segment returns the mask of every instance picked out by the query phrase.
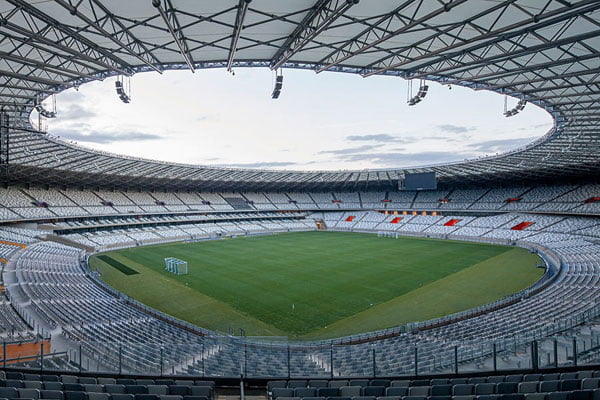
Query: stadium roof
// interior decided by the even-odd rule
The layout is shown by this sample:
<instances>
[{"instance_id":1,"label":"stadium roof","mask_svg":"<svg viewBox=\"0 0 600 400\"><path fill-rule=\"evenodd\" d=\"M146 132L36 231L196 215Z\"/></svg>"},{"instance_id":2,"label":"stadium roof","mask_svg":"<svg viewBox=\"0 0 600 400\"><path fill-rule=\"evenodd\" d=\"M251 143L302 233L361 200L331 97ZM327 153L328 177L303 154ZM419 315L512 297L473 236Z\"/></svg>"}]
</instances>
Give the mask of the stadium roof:
<instances>
[{"instance_id":1,"label":"stadium roof","mask_svg":"<svg viewBox=\"0 0 600 400\"><path fill-rule=\"evenodd\" d=\"M161 0L58 0L50 1L0 0L0 106L12 115L12 122L29 129L28 118L38 96L44 97L93 80L139 72L184 69L195 71L205 68L278 67L353 73L365 76L384 74L410 79L420 78L480 89L487 89L525 99L546 109L555 119L555 128L531 146L498 156L417 169L413 171L435 171L442 182L486 184L510 180L540 180L600 176L600 0L303 0L229 0L207 1ZM249 170L182 165L134 159L87 150L22 128L10 133L10 182L23 182L64 185L175 189L225 190L229 189L294 190L344 189L355 190L394 188L404 172L403 168L371 171L303 172Z\"/></svg>"}]
</instances>

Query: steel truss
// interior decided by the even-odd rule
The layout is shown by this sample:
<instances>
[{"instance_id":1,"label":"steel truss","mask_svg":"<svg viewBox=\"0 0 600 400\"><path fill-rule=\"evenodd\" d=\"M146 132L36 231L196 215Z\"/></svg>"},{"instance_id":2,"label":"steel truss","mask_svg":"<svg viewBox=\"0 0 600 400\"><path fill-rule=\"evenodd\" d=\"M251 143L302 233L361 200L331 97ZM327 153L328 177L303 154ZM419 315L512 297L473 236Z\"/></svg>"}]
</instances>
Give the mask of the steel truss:
<instances>
[{"instance_id":1,"label":"steel truss","mask_svg":"<svg viewBox=\"0 0 600 400\"><path fill-rule=\"evenodd\" d=\"M111 76L179 69L195 71L207 68L280 67L359 74L363 76L382 75L424 79L516 96L545 108L555 118L555 127L537 142L505 154L463 162L409 169L409 171L435 171L443 184L503 184L508 181L596 178L600 173L600 84L600 3L596 0L500 0L495 2L456 0L314 0L308 8L305 2L229 0L199 4L180 0L153 0L130 7L126 3L91 0L58 0L35 3L22 0L0 0L0 105L12 121L10 183L18 183L195 190L245 189L276 190L394 190L405 172L402 168L364 171L279 171L231 169L170 164L94 152L32 131L27 119L36 99Z\"/></svg>"}]
</instances>

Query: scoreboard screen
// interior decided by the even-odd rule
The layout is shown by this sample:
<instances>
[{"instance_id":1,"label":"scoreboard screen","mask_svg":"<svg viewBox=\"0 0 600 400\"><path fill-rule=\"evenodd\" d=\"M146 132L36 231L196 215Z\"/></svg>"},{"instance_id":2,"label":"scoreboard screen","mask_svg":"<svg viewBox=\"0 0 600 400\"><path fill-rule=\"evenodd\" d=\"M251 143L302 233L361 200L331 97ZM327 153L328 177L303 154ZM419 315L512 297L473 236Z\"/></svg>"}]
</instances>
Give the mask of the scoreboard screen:
<instances>
[{"instance_id":1,"label":"scoreboard screen","mask_svg":"<svg viewBox=\"0 0 600 400\"><path fill-rule=\"evenodd\" d=\"M435 172L427 172L425 173L405 173L405 178L403 182L403 186L399 189L403 190L433 190L437 189L437 181Z\"/></svg>"}]
</instances>

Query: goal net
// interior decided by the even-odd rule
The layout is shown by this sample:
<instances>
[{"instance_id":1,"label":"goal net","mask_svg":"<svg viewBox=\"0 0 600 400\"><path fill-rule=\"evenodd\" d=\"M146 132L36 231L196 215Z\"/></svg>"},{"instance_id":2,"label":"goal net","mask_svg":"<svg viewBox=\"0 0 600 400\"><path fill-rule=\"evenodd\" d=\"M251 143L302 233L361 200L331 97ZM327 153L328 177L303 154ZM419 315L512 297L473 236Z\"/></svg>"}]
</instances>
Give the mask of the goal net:
<instances>
[{"instance_id":1,"label":"goal net","mask_svg":"<svg viewBox=\"0 0 600 400\"><path fill-rule=\"evenodd\" d=\"M188 274L188 262L172 257L164 258L165 264L165 268L168 272L173 273L177 275L183 275Z\"/></svg>"}]
</instances>

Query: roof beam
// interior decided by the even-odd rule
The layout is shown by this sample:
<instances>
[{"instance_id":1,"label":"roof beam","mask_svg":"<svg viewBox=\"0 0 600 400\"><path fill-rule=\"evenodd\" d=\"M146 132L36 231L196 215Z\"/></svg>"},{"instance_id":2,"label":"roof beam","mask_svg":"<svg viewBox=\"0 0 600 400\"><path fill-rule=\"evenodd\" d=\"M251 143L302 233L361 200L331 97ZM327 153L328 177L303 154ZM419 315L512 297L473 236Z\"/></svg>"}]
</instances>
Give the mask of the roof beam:
<instances>
[{"instance_id":1,"label":"roof beam","mask_svg":"<svg viewBox=\"0 0 600 400\"><path fill-rule=\"evenodd\" d=\"M94 79L94 77L90 75L69 69L60 67L54 66L49 63L31 59L19 55L11 54L4 52L0 51L0 58L42 70L71 78L79 78Z\"/></svg>"},{"instance_id":2,"label":"roof beam","mask_svg":"<svg viewBox=\"0 0 600 400\"><path fill-rule=\"evenodd\" d=\"M488 65L501 61L510 60L551 49L555 49L561 46L571 44L600 36L600 30L561 39L556 41L551 41L535 46L525 47L521 50L504 54L500 54L489 58L483 58L464 63L455 62L455 65L439 69L435 69L435 74L441 74L450 71L451 75L466 71L481 64ZM413 74L409 71L423 71L423 69L433 63L425 63L411 68L406 73L408 77L415 79L427 76L431 72L422 72L418 74ZM449 59L454 56L448 56ZM597 4L600 8L600 3Z\"/></svg>"},{"instance_id":3,"label":"roof beam","mask_svg":"<svg viewBox=\"0 0 600 400\"><path fill-rule=\"evenodd\" d=\"M515 0L507 0L509 1L498 2L498 4L475 15L462 22L452 24L442 29L434 29L434 33L416 42L409 45L393 51L388 51L390 54L377 61L371 63L365 68L367 69L378 63L395 55L398 55L404 52L410 52L412 50L423 51L419 46L424 45L427 49L427 53L410 59L413 61L430 56L448 49L448 47L463 46L464 42L456 43L460 34L452 33L458 28L460 28L460 32L464 29L473 29L480 32L481 27L474 23L474 21L492 14L498 10L503 9L497 18L496 16L495 23ZM441 37L443 35L450 37L449 38L454 39L452 44L437 50L429 51L432 42Z\"/></svg>"},{"instance_id":4,"label":"roof beam","mask_svg":"<svg viewBox=\"0 0 600 400\"><path fill-rule=\"evenodd\" d=\"M228 72L231 72L233 63L235 58L235 54L237 49L237 45L243 28L243 24L249 5L252 0L239 0L237 10L235 23L230 46L226 68Z\"/></svg>"},{"instance_id":5,"label":"roof beam","mask_svg":"<svg viewBox=\"0 0 600 400\"><path fill-rule=\"evenodd\" d=\"M468 0L453 0L419 18L414 19L423 1L422 0L417 8L410 22L392 32L379 37L374 41L367 43L371 34L376 34L374 30L370 29L363 32L358 39L353 39L350 44L358 43L363 45L354 51L340 49L321 62L327 64L315 72L319 73L325 71L355 56L405 32L438 16L467 1ZM395 13L389 16L394 17Z\"/></svg>"},{"instance_id":6,"label":"roof beam","mask_svg":"<svg viewBox=\"0 0 600 400\"><path fill-rule=\"evenodd\" d=\"M558 79L563 79L591 74L600 73L600 67L582 71L577 71L568 73L564 73L553 77L542 77L534 79L508 83L502 84L489 85L486 89L493 90L508 88L516 88L517 86L533 84L533 83L544 82L550 81ZM448 84L458 84L461 82L469 81L466 78L464 79L457 79L443 83ZM519 92L522 90L513 89Z\"/></svg>"},{"instance_id":7,"label":"roof beam","mask_svg":"<svg viewBox=\"0 0 600 400\"><path fill-rule=\"evenodd\" d=\"M75 15L87 24L97 30L103 37L112 41L128 53L157 72L162 73L162 69L156 66L159 62L145 45L136 38L129 31L101 2L97 0L93 0L93 3L102 10L107 18L121 29L120 33L110 33L103 28L95 21L89 18L84 14L64 0L54 0L73 15ZM126 45L117 37L120 36L128 41Z\"/></svg>"},{"instance_id":8,"label":"roof beam","mask_svg":"<svg viewBox=\"0 0 600 400\"><path fill-rule=\"evenodd\" d=\"M599 7L598 2L594 0L584 0L583 4L589 6L572 12L572 6L566 6L562 8L550 11L542 15L538 15L534 19L528 18L493 31L489 31L478 36L461 41L434 51L427 52L417 57L406 57L405 55L401 61L393 62L401 57L397 51L368 65L365 69L370 71L362 75L366 77L381 73L391 69L395 69L418 60L428 58L463 46L472 44L482 40L491 39L456 52L450 55L443 55L431 61L410 69L412 71L420 70L425 67L456 56L482 49L508 39L522 35L527 32L537 29L543 28L569 19L579 15L583 12L588 11L593 11ZM388 65L382 68L373 68L373 67L391 58ZM537 23L533 26L529 26L533 21L553 17L557 17L550 20ZM527 28L519 29L518 28L527 26ZM519 30L513 32L509 32L515 29Z\"/></svg>"},{"instance_id":9,"label":"roof beam","mask_svg":"<svg viewBox=\"0 0 600 400\"><path fill-rule=\"evenodd\" d=\"M23 75L15 72L3 70L1 74L8 77L20 80L26 82L35 82L44 84L52 86L55 85L62 85L63 82L46 78L31 75L31 74L27 75Z\"/></svg>"},{"instance_id":10,"label":"roof beam","mask_svg":"<svg viewBox=\"0 0 600 400\"><path fill-rule=\"evenodd\" d=\"M518 68L511 69L507 69L503 71L493 72L485 74L462 78L466 80L480 80L488 78L500 79L509 77L526 72L534 72L537 76L541 76L541 72L547 69L567 64L571 64L573 65L579 62L593 59L597 59L600 55L598 54L588 54L590 55L581 56L565 59L561 59L539 64L519 66ZM580 72L583 73L587 73L587 69Z\"/></svg>"},{"instance_id":11,"label":"roof beam","mask_svg":"<svg viewBox=\"0 0 600 400\"><path fill-rule=\"evenodd\" d=\"M559 85L551 86L545 86L534 89L526 90L523 91L524 94L530 94L540 92L551 92L556 90L569 89L573 89L579 87L584 86L591 91L591 87L595 84L585 81L584 82L568 84Z\"/></svg>"},{"instance_id":12,"label":"roof beam","mask_svg":"<svg viewBox=\"0 0 600 400\"><path fill-rule=\"evenodd\" d=\"M271 70L278 69L293 56L302 50L305 46L322 32L332 23L354 5L358 4L359 0L318 0L314 7L310 10L293 32L276 52L271 61L270 66Z\"/></svg>"},{"instance_id":13,"label":"roof beam","mask_svg":"<svg viewBox=\"0 0 600 400\"><path fill-rule=\"evenodd\" d=\"M39 41L62 49L62 50L86 59L91 62L102 65L108 69L130 76L130 67L126 62L90 40L81 35L66 25L61 23L33 6L29 3L23 0L6 0L31 16L42 21L54 30L57 34L59 32L68 38L79 43L86 48L82 51L77 51L68 46L61 45L54 41L44 38L44 36L8 22L4 26L9 26L12 30L34 38Z\"/></svg>"},{"instance_id":14,"label":"roof beam","mask_svg":"<svg viewBox=\"0 0 600 400\"><path fill-rule=\"evenodd\" d=\"M179 51L192 73L195 72L194 62L190 54L185 38L182 33L181 27L169 1L171 0L164 0L169 6L169 15L161 5L161 0L152 0L152 5L157 9L179 50Z\"/></svg>"},{"instance_id":15,"label":"roof beam","mask_svg":"<svg viewBox=\"0 0 600 400\"><path fill-rule=\"evenodd\" d=\"M10 22L7 21L3 24L0 27L5 26L6 28L25 36L25 38L12 38L27 44L32 43L36 43L34 47L39 48L38 43L42 43L46 45L57 49L91 63L121 74L128 74L130 73L118 67L114 67L110 64L98 59L80 52L68 46L63 45L57 42L47 39L43 36L23 28ZM49 49L45 49L43 50L52 53Z\"/></svg>"}]
</instances>

